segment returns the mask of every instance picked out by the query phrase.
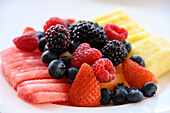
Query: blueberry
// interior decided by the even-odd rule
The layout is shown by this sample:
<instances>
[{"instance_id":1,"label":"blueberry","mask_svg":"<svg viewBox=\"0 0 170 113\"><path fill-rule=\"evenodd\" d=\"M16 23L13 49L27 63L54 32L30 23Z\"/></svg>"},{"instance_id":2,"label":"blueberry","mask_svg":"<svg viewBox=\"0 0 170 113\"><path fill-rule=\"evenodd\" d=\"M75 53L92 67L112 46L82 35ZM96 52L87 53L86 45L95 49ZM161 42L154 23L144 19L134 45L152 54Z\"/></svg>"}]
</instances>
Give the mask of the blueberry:
<instances>
[{"instance_id":1,"label":"blueberry","mask_svg":"<svg viewBox=\"0 0 170 113\"><path fill-rule=\"evenodd\" d=\"M69 50L67 51L72 54L73 54L79 45L81 44L80 41L71 41Z\"/></svg>"},{"instance_id":2,"label":"blueberry","mask_svg":"<svg viewBox=\"0 0 170 113\"><path fill-rule=\"evenodd\" d=\"M64 56L60 57L60 60L62 60L66 66L66 68L69 68L71 65L71 58L67 56Z\"/></svg>"},{"instance_id":3,"label":"blueberry","mask_svg":"<svg viewBox=\"0 0 170 113\"><path fill-rule=\"evenodd\" d=\"M128 93L126 89L122 88L119 89L115 91L117 92L113 93L112 100L115 105L121 105L126 103L127 101L127 97Z\"/></svg>"},{"instance_id":4,"label":"blueberry","mask_svg":"<svg viewBox=\"0 0 170 113\"><path fill-rule=\"evenodd\" d=\"M51 76L56 79L60 79L63 78L66 70L66 67L63 61L59 60L53 60L48 66L48 71Z\"/></svg>"},{"instance_id":5,"label":"blueberry","mask_svg":"<svg viewBox=\"0 0 170 113\"><path fill-rule=\"evenodd\" d=\"M101 91L101 100L100 101L102 105L108 105L110 102L112 98L112 95L111 90L110 90L106 88L102 88Z\"/></svg>"},{"instance_id":6,"label":"blueberry","mask_svg":"<svg viewBox=\"0 0 170 113\"><path fill-rule=\"evenodd\" d=\"M49 51L50 50L47 50L44 52L43 53L41 56L42 62L48 65L52 60L57 59L58 59L59 56L58 55L54 53Z\"/></svg>"},{"instance_id":7,"label":"blueberry","mask_svg":"<svg viewBox=\"0 0 170 113\"><path fill-rule=\"evenodd\" d=\"M42 53L43 52L46 44L46 38L45 37L41 37L43 38L39 39L39 49Z\"/></svg>"},{"instance_id":8,"label":"blueberry","mask_svg":"<svg viewBox=\"0 0 170 113\"><path fill-rule=\"evenodd\" d=\"M143 99L143 95L142 92L137 89L131 89L131 90L128 94L127 98L128 102L133 103L135 103L141 101Z\"/></svg>"},{"instance_id":9,"label":"blueberry","mask_svg":"<svg viewBox=\"0 0 170 113\"><path fill-rule=\"evenodd\" d=\"M123 84L125 83L120 83L122 84L118 84L115 88L114 86L113 93L117 92L115 91L119 89L121 88L125 89L127 91L130 89L128 87Z\"/></svg>"},{"instance_id":10,"label":"blueberry","mask_svg":"<svg viewBox=\"0 0 170 113\"><path fill-rule=\"evenodd\" d=\"M131 52L132 46L131 48L131 43L127 41L124 41L123 43L125 46L129 54L130 50Z\"/></svg>"},{"instance_id":11,"label":"blueberry","mask_svg":"<svg viewBox=\"0 0 170 113\"><path fill-rule=\"evenodd\" d=\"M37 31L36 34L40 40L42 37L45 37L44 33L40 31Z\"/></svg>"},{"instance_id":12,"label":"blueberry","mask_svg":"<svg viewBox=\"0 0 170 113\"><path fill-rule=\"evenodd\" d=\"M135 87L130 87L132 88L129 88L128 92L130 92L132 90L139 90L139 89Z\"/></svg>"},{"instance_id":13,"label":"blueberry","mask_svg":"<svg viewBox=\"0 0 170 113\"><path fill-rule=\"evenodd\" d=\"M66 21L65 22L68 28L69 27L71 26L70 22Z\"/></svg>"},{"instance_id":14,"label":"blueberry","mask_svg":"<svg viewBox=\"0 0 170 113\"><path fill-rule=\"evenodd\" d=\"M155 93L156 95L157 89L157 85L153 82L148 82L144 84L141 90L144 96L147 97L152 97Z\"/></svg>"},{"instance_id":15,"label":"blueberry","mask_svg":"<svg viewBox=\"0 0 170 113\"><path fill-rule=\"evenodd\" d=\"M79 70L78 68L73 67L69 68L66 72L66 78L67 78L69 83L72 84L73 83L76 76Z\"/></svg>"},{"instance_id":16,"label":"blueberry","mask_svg":"<svg viewBox=\"0 0 170 113\"><path fill-rule=\"evenodd\" d=\"M144 67L145 67L145 62L142 57L137 55L132 55L134 56L130 57L131 60L135 62Z\"/></svg>"},{"instance_id":17,"label":"blueberry","mask_svg":"<svg viewBox=\"0 0 170 113\"><path fill-rule=\"evenodd\" d=\"M43 51L49 50L47 44L46 44Z\"/></svg>"}]
</instances>

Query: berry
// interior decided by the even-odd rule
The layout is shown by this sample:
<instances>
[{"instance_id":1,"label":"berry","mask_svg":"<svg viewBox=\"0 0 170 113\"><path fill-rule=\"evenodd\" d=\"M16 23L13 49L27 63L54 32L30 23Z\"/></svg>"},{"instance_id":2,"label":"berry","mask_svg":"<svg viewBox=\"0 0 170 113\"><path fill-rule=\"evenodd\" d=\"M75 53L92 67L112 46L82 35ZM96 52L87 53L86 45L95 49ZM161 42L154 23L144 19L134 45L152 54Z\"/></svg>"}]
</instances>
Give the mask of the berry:
<instances>
[{"instance_id":1,"label":"berry","mask_svg":"<svg viewBox=\"0 0 170 113\"><path fill-rule=\"evenodd\" d=\"M142 92L137 89L135 90L136 89L132 89L128 94L127 98L128 102L133 103L135 103L141 101L143 98L143 96Z\"/></svg>"},{"instance_id":2,"label":"berry","mask_svg":"<svg viewBox=\"0 0 170 113\"><path fill-rule=\"evenodd\" d=\"M66 78L67 78L69 83L72 84L73 83L76 76L79 70L78 68L73 67L69 68L66 72Z\"/></svg>"},{"instance_id":3,"label":"berry","mask_svg":"<svg viewBox=\"0 0 170 113\"><path fill-rule=\"evenodd\" d=\"M95 23L88 21L78 21L78 22L74 24L70 27L69 28L70 33L71 37L71 40L79 42L77 41L80 41L80 43L89 43L92 48L94 48L101 49L107 42L107 35L105 33L97 23Z\"/></svg>"},{"instance_id":4,"label":"berry","mask_svg":"<svg viewBox=\"0 0 170 113\"><path fill-rule=\"evenodd\" d=\"M132 90L139 90L139 89L135 87L130 87L132 88L129 88L128 92L130 92Z\"/></svg>"},{"instance_id":5,"label":"berry","mask_svg":"<svg viewBox=\"0 0 170 113\"><path fill-rule=\"evenodd\" d=\"M18 49L26 51L31 51L35 50L38 46L39 45L39 41L37 35L36 36L35 32L32 32L25 34L21 36L17 37L13 39L13 42Z\"/></svg>"},{"instance_id":6,"label":"berry","mask_svg":"<svg viewBox=\"0 0 170 113\"><path fill-rule=\"evenodd\" d=\"M138 64L139 63L134 62L131 60L128 59L126 60L122 63L122 67L123 73L125 77L125 78L128 83L130 87L135 87L139 89L140 91L142 87L145 83L149 82L153 82L157 84L158 84L158 81L154 74L153 74L148 70L147 70L143 67Z\"/></svg>"},{"instance_id":7,"label":"berry","mask_svg":"<svg viewBox=\"0 0 170 113\"><path fill-rule=\"evenodd\" d=\"M66 67L63 61L59 60L55 59L57 60L54 60L51 62L50 63L48 66L48 71L51 76L52 77L56 79L60 79L63 78L66 70Z\"/></svg>"},{"instance_id":8,"label":"berry","mask_svg":"<svg viewBox=\"0 0 170 113\"><path fill-rule=\"evenodd\" d=\"M106 88L102 88L101 91L101 100L100 101L102 105L108 105L110 102L112 98L112 94L111 90L110 90Z\"/></svg>"},{"instance_id":9,"label":"berry","mask_svg":"<svg viewBox=\"0 0 170 113\"><path fill-rule=\"evenodd\" d=\"M114 67L112 63L109 59L105 58L102 58L98 60L92 65L92 68L96 76L97 80L99 80L100 83L104 83L109 82L115 78L115 76L116 72Z\"/></svg>"},{"instance_id":10,"label":"berry","mask_svg":"<svg viewBox=\"0 0 170 113\"><path fill-rule=\"evenodd\" d=\"M46 38L45 37L41 37L39 40L39 49L42 53L43 52L46 44Z\"/></svg>"},{"instance_id":11,"label":"berry","mask_svg":"<svg viewBox=\"0 0 170 113\"><path fill-rule=\"evenodd\" d=\"M46 44L43 51L49 50L47 44Z\"/></svg>"},{"instance_id":12,"label":"berry","mask_svg":"<svg viewBox=\"0 0 170 113\"><path fill-rule=\"evenodd\" d=\"M135 62L144 67L145 67L145 62L142 57L137 55L134 55L129 58L129 59Z\"/></svg>"},{"instance_id":13,"label":"berry","mask_svg":"<svg viewBox=\"0 0 170 113\"><path fill-rule=\"evenodd\" d=\"M36 34L40 40L42 37L45 37L45 34L43 32L39 31L37 31Z\"/></svg>"},{"instance_id":14,"label":"berry","mask_svg":"<svg viewBox=\"0 0 170 113\"><path fill-rule=\"evenodd\" d=\"M71 59L71 63L73 67L79 68L83 63L88 63L86 64L92 65L94 62L102 57L102 55L100 51L94 48L90 48L90 45L86 43L81 43L83 44L79 45L75 52L73 54Z\"/></svg>"},{"instance_id":15,"label":"berry","mask_svg":"<svg viewBox=\"0 0 170 113\"><path fill-rule=\"evenodd\" d=\"M120 42L117 40L112 40L114 41L109 41L102 49L101 51L105 58L107 58L112 61L113 65L116 66L121 63L127 58L127 54L128 54L124 44Z\"/></svg>"},{"instance_id":16,"label":"berry","mask_svg":"<svg viewBox=\"0 0 170 113\"><path fill-rule=\"evenodd\" d=\"M65 21L65 22L67 26L68 27L72 26L71 25L68 21Z\"/></svg>"},{"instance_id":17,"label":"berry","mask_svg":"<svg viewBox=\"0 0 170 113\"><path fill-rule=\"evenodd\" d=\"M62 56L61 58L60 56L60 61L61 59L64 63L67 69L68 68L71 66L71 58L67 56Z\"/></svg>"},{"instance_id":18,"label":"berry","mask_svg":"<svg viewBox=\"0 0 170 113\"><path fill-rule=\"evenodd\" d=\"M67 51L69 49L71 41L70 39L70 35L68 30L62 25L57 24L56 26L51 26L47 31L45 34L47 45L50 51L56 52L56 53L60 54Z\"/></svg>"},{"instance_id":19,"label":"berry","mask_svg":"<svg viewBox=\"0 0 170 113\"><path fill-rule=\"evenodd\" d=\"M105 25L104 28L104 32L105 30L107 37L108 35L108 39L109 41L116 40L117 40L121 42L124 42L128 35L128 31L126 29L122 28L121 28L118 26L113 24L109 24L109 23Z\"/></svg>"},{"instance_id":20,"label":"berry","mask_svg":"<svg viewBox=\"0 0 170 113\"><path fill-rule=\"evenodd\" d=\"M76 22L76 20L72 18L71 18L62 19L66 22L68 22L72 24Z\"/></svg>"},{"instance_id":21,"label":"berry","mask_svg":"<svg viewBox=\"0 0 170 113\"><path fill-rule=\"evenodd\" d=\"M124 44L126 48L128 53L131 51L132 47L131 48L131 43L127 41L124 41L123 44Z\"/></svg>"},{"instance_id":22,"label":"berry","mask_svg":"<svg viewBox=\"0 0 170 113\"><path fill-rule=\"evenodd\" d=\"M80 41L71 41L69 50L67 51L72 54L73 54L77 48L81 43Z\"/></svg>"},{"instance_id":23,"label":"berry","mask_svg":"<svg viewBox=\"0 0 170 113\"><path fill-rule=\"evenodd\" d=\"M92 69L89 64L84 63L81 67L69 91L69 103L74 106L91 107L98 106L100 105L101 93L99 83L96 78Z\"/></svg>"},{"instance_id":24,"label":"berry","mask_svg":"<svg viewBox=\"0 0 170 113\"><path fill-rule=\"evenodd\" d=\"M122 84L118 84L115 88L114 86L113 93L116 93L117 90L122 89L120 88L127 90L125 91L129 91L129 88L128 87L123 84L125 83L120 83Z\"/></svg>"},{"instance_id":25,"label":"berry","mask_svg":"<svg viewBox=\"0 0 170 113\"><path fill-rule=\"evenodd\" d=\"M144 84L141 90L144 96L146 97L150 97L154 96L155 93L156 95L157 89L157 85L153 82L148 82Z\"/></svg>"},{"instance_id":26,"label":"berry","mask_svg":"<svg viewBox=\"0 0 170 113\"><path fill-rule=\"evenodd\" d=\"M25 34L31 32L37 32L33 29L35 28L30 27L26 27L23 32L23 34Z\"/></svg>"},{"instance_id":27,"label":"berry","mask_svg":"<svg viewBox=\"0 0 170 113\"><path fill-rule=\"evenodd\" d=\"M43 26L44 32L45 33L49 27L50 28L52 26L54 26L58 24L63 25L66 29L67 27L67 26L65 22L63 22L65 21L60 18L56 17L51 17L50 19L46 21L45 25Z\"/></svg>"},{"instance_id":28,"label":"berry","mask_svg":"<svg viewBox=\"0 0 170 113\"><path fill-rule=\"evenodd\" d=\"M113 93L112 100L115 106L116 105L121 105L126 103L127 102L127 98L128 94L127 90L123 88L121 88L117 90Z\"/></svg>"},{"instance_id":29,"label":"berry","mask_svg":"<svg viewBox=\"0 0 170 113\"><path fill-rule=\"evenodd\" d=\"M58 59L59 56L57 54L53 53L48 50L46 50L46 52L45 50L41 56L42 62L48 65L52 60L57 59Z\"/></svg>"}]
</instances>

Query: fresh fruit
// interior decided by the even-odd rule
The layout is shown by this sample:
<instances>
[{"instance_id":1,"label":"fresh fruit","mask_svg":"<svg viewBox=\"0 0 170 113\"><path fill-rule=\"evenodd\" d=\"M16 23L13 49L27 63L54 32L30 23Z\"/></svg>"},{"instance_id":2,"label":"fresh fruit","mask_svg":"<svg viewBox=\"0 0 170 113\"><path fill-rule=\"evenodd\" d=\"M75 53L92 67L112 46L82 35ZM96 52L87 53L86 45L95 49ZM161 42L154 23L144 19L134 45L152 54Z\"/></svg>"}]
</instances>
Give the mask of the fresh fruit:
<instances>
[{"instance_id":1,"label":"fresh fruit","mask_svg":"<svg viewBox=\"0 0 170 113\"><path fill-rule=\"evenodd\" d=\"M129 92L132 90L139 90L139 89L135 87L131 87L128 89L128 93Z\"/></svg>"},{"instance_id":2,"label":"fresh fruit","mask_svg":"<svg viewBox=\"0 0 170 113\"><path fill-rule=\"evenodd\" d=\"M33 32L37 32L33 29L35 28L30 27L26 27L23 32L23 34L29 33L30 31Z\"/></svg>"},{"instance_id":3,"label":"fresh fruit","mask_svg":"<svg viewBox=\"0 0 170 113\"><path fill-rule=\"evenodd\" d=\"M51 76L56 79L60 79L63 78L66 70L66 67L63 61L59 60L54 60L51 62L50 63L48 66L48 71Z\"/></svg>"},{"instance_id":4,"label":"fresh fruit","mask_svg":"<svg viewBox=\"0 0 170 113\"><path fill-rule=\"evenodd\" d=\"M71 41L69 50L67 51L72 54L73 54L77 48L81 43L82 42L78 41L74 40L76 41Z\"/></svg>"},{"instance_id":5,"label":"fresh fruit","mask_svg":"<svg viewBox=\"0 0 170 113\"><path fill-rule=\"evenodd\" d=\"M143 97L143 96L142 92L137 89L131 89L131 90L128 94L127 99L129 103L135 103L141 101L142 101Z\"/></svg>"},{"instance_id":6,"label":"fresh fruit","mask_svg":"<svg viewBox=\"0 0 170 113\"><path fill-rule=\"evenodd\" d=\"M60 54L67 51L69 49L71 41L70 38L70 36L69 31L62 25L58 24L55 26L51 26L45 33L45 34L47 45L50 51L56 52L56 53Z\"/></svg>"},{"instance_id":7,"label":"fresh fruit","mask_svg":"<svg viewBox=\"0 0 170 113\"><path fill-rule=\"evenodd\" d=\"M65 74L66 74L66 78L67 78L69 83L72 84L73 83L76 76L79 70L80 69L74 68L76 67L72 67L68 69Z\"/></svg>"},{"instance_id":8,"label":"fresh fruit","mask_svg":"<svg viewBox=\"0 0 170 113\"><path fill-rule=\"evenodd\" d=\"M74 24L70 27L69 28L70 33L71 37L71 40L82 43L89 43L91 47L95 48L100 49L107 43L107 35L105 33L97 23L95 23L88 21L78 21L78 22Z\"/></svg>"},{"instance_id":9,"label":"fresh fruit","mask_svg":"<svg viewBox=\"0 0 170 113\"><path fill-rule=\"evenodd\" d=\"M49 50L47 44L44 46L44 48L43 52L46 52L44 51Z\"/></svg>"},{"instance_id":10,"label":"fresh fruit","mask_svg":"<svg viewBox=\"0 0 170 113\"><path fill-rule=\"evenodd\" d=\"M127 90L123 88L121 88L117 90L113 93L112 100L115 106L116 105L121 105L126 103L127 102L127 98L128 94Z\"/></svg>"},{"instance_id":11,"label":"fresh fruit","mask_svg":"<svg viewBox=\"0 0 170 113\"><path fill-rule=\"evenodd\" d=\"M43 26L44 32L45 33L49 27L50 28L52 26L56 26L58 24L63 25L66 29L67 27L68 26L65 24L64 20L60 19L62 18L55 17L51 17L50 19L46 21L45 25Z\"/></svg>"},{"instance_id":12,"label":"fresh fruit","mask_svg":"<svg viewBox=\"0 0 170 113\"><path fill-rule=\"evenodd\" d=\"M129 88L128 87L123 84L125 83L120 83L122 84L118 84L115 88L114 86L113 93L116 93L117 90L122 89L120 88L127 90L125 91L129 91Z\"/></svg>"},{"instance_id":13,"label":"fresh fruit","mask_svg":"<svg viewBox=\"0 0 170 113\"><path fill-rule=\"evenodd\" d=\"M106 83L100 83L100 88L102 89L103 88L107 88L111 90L115 89L113 88L115 87L119 84L124 83L125 86L129 87L129 86L126 80L125 79L122 69L122 64L119 65L115 67L116 72L115 79L110 82Z\"/></svg>"},{"instance_id":14,"label":"fresh fruit","mask_svg":"<svg viewBox=\"0 0 170 113\"><path fill-rule=\"evenodd\" d=\"M81 67L71 87L69 93L69 103L74 106L90 107L95 106L99 106L100 104L101 95L99 83L96 78L93 71L90 66L91 65L89 65L85 63L81 65Z\"/></svg>"},{"instance_id":15,"label":"fresh fruit","mask_svg":"<svg viewBox=\"0 0 170 113\"><path fill-rule=\"evenodd\" d=\"M68 68L71 66L71 58L67 56L63 56L59 58L59 59L63 61L67 69Z\"/></svg>"},{"instance_id":16,"label":"fresh fruit","mask_svg":"<svg viewBox=\"0 0 170 113\"><path fill-rule=\"evenodd\" d=\"M66 24L68 28L71 26L71 23L67 21L65 21Z\"/></svg>"},{"instance_id":17,"label":"fresh fruit","mask_svg":"<svg viewBox=\"0 0 170 113\"><path fill-rule=\"evenodd\" d=\"M81 43L83 44L79 45L75 52L73 54L71 59L71 63L73 67L79 68L83 63L88 63L86 64L92 65L94 62L102 57L102 55L100 51L94 48L91 48L89 44L85 43Z\"/></svg>"},{"instance_id":18,"label":"fresh fruit","mask_svg":"<svg viewBox=\"0 0 170 113\"><path fill-rule=\"evenodd\" d=\"M105 58L102 58L98 60L92 65L92 68L96 76L97 80L99 80L100 83L104 83L109 82L115 78L115 76L116 72L114 67L112 63L109 59Z\"/></svg>"},{"instance_id":19,"label":"fresh fruit","mask_svg":"<svg viewBox=\"0 0 170 113\"><path fill-rule=\"evenodd\" d=\"M30 32L32 33L22 35L22 36L17 37L13 39L13 42L18 49L26 51L31 51L35 50L38 46L39 45L39 41L37 36L34 32Z\"/></svg>"},{"instance_id":20,"label":"fresh fruit","mask_svg":"<svg viewBox=\"0 0 170 113\"><path fill-rule=\"evenodd\" d=\"M124 41L123 44L124 44L126 48L128 53L130 52L132 48L130 42L126 41Z\"/></svg>"},{"instance_id":21,"label":"fresh fruit","mask_svg":"<svg viewBox=\"0 0 170 113\"><path fill-rule=\"evenodd\" d=\"M124 42L126 40L128 33L128 31L126 29L122 28L119 27L119 26L112 24L108 24L110 23L106 24L105 23L104 30L105 31L107 36L108 36L108 40L112 41L113 40L117 40L121 42Z\"/></svg>"},{"instance_id":22,"label":"fresh fruit","mask_svg":"<svg viewBox=\"0 0 170 113\"><path fill-rule=\"evenodd\" d=\"M66 22L66 21L72 24L76 22L77 21L73 18L64 18L66 19L62 19Z\"/></svg>"},{"instance_id":23,"label":"fresh fruit","mask_svg":"<svg viewBox=\"0 0 170 113\"><path fill-rule=\"evenodd\" d=\"M20 87L17 88L17 93L22 94L29 94L39 92L59 92L68 93L70 88L70 84L68 83L49 83L47 84L31 84Z\"/></svg>"},{"instance_id":24,"label":"fresh fruit","mask_svg":"<svg viewBox=\"0 0 170 113\"><path fill-rule=\"evenodd\" d=\"M144 84L141 90L144 96L146 97L150 97L154 96L155 93L156 95L157 89L157 85L153 82L148 82Z\"/></svg>"},{"instance_id":25,"label":"fresh fruit","mask_svg":"<svg viewBox=\"0 0 170 113\"><path fill-rule=\"evenodd\" d=\"M68 51L63 53L58 57L60 57L67 56L71 58L72 57L72 53L71 55Z\"/></svg>"},{"instance_id":26,"label":"fresh fruit","mask_svg":"<svg viewBox=\"0 0 170 113\"><path fill-rule=\"evenodd\" d=\"M43 32L39 31L37 31L36 34L40 40L42 37L45 37L45 34Z\"/></svg>"},{"instance_id":27,"label":"fresh fruit","mask_svg":"<svg viewBox=\"0 0 170 113\"><path fill-rule=\"evenodd\" d=\"M48 64L53 60L60 58L59 57L56 53L52 52L51 52L48 50L46 50L46 52L45 50L41 56L42 62L46 64Z\"/></svg>"},{"instance_id":28,"label":"fresh fruit","mask_svg":"<svg viewBox=\"0 0 170 113\"><path fill-rule=\"evenodd\" d=\"M112 40L114 41L109 41L102 49L101 51L104 57L107 58L112 61L113 65L116 66L121 63L126 59L128 53L126 49L125 45L117 40Z\"/></svg>"},{"instance_id":29,"label":"fresh fruit","mask_svg":"<svg viewBox=\"0 0 170 113\"><path fill-rule=\"evenodd\" d=\"M45 37L41 37L41 39L39 39L39 49L42 53L43 52L46 44L46 38Z\"/></svg>"},{"instance_id":30,"label":"fresh fruit","mask_svg":"<svg viewBox=\"0 0 170 113\"><path fill-rule=\"evenodd\" d=\"M123 64L122 67L124 75L126 80L130 86L131 87L135 87L139 89L140 91L142 87L145 83L149 82L153 82L157 84L158 84L158 80L156 78L154 74L153 74L148 70L147 70L143 67L138 64L139 63L133 62L134 61L127 59L129 60L125 60L122 64Z\"/></svg>"},{"instance_id":31,"label":"fresh fruit","mask_svg":"<svg viewBox=\"0 0 170 113\"><path fill-rule=\"evenodd\" d=\"M100 101L102 105L108 105L110 102L112 98L112 94L111 90L110 90L106 88L102 88L101 91L101 100Z\"/></svg>"},{"instance_id":32,"label":"fresh fruit","mask_svg":"<svg viewBox=\"0 0 170 113\"><path fill-rule=\"evenodd\" d=\"M28 102L36 104L51 103L67 102L69 101L68 97L68 93L58 92L36 92L38 93L26 94L22 94L18 93L17 96Z\"/></svg>"},{"instance_id":33,"label":"fresh fruit","mask_svg":"<svg viewBox=\"0 0 170 113\"><path fill-rule=\"evenodd\" d=\"M145 62L141 56L137 55L134 55L129 58L129 59L135 62L144 67L145 67Z\"/></svg>"}]
</instances>

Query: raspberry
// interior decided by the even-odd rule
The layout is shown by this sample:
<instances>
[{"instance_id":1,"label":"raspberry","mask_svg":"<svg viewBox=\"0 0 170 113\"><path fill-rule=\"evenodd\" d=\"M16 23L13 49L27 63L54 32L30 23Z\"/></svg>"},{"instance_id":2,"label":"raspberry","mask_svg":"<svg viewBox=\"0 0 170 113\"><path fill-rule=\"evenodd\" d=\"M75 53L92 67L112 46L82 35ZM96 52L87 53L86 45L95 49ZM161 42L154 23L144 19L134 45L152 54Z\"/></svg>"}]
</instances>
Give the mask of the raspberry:
<instances>
[{"instance_id":1,"label":"raspberry","mask_svg":"<svg viewBox=\"0 0 170 113\"><path fill-rule=\"evenodd\" d=\"M116 72L114 67L111 61L107 58L102 58L98 60L92 65L92 68L95 74L97 79L98 79L100 83L104 83L109 82L115 78L115 72Z\"/></svg>"},{"instance_id":2,"label":"raspberry","mask_svg":"<svg viewBox=\"0 0 170 113\"><path fill-rule=\"evenodd\" d=\"M90 65L92 65L94 62L102 57L102 55L100 51L94 48L91 48L89 44L85 43L82 43L82 45L81 43L73 54L71 60L72 66L78 68L84 63L86 63Z\"/></svg>"},{"instance_id":3,"label":"raspberry","mask_svg":"<svg viewBox=\"0 0 170 113\"><path fill-rule=\"evenodd\" d=\"M78 22L74 24L70 27L69 26L70 37L71 35L71 40L75 42L85 43L89 43L91 47L95 48L100 49L107 43L107 39L108 39L107 35L106 35L104 30L102 30L102 28L96 23L95 23L88 21L78 21Z\"/></svg>"},{"instance_id":4,"label":"raspberry","mask_svg":"<svg viewBox=\"0 0 170 113\"><path fill-rule=\"evenodd\" d=\"M60 24L64 26L66 29L67 27L67 26L65 22L63 22L65 21L60 18L56 17L52 17L47 21L46 22L44 26L43 25L44 30L44 34L47 30L47 29L51 27L51 26L55 26L56 24Z\"/></svg>"},{"instance_id":5,"label":"raspberry","mask_svg":"<svg viewBox=\"0 0 170 113\"><path fill-rule=\"evenodd\" d=\"M66 18L62 20L69 22L71 24L75 23L77 21L75 19L71 18Z\"/></svg>"},{"instance_id":6,"label":"raspberry","mask_svg":"<svg viewBox=\"0 0 170 113\"><path fill-rule=\"evenodd\" d=\"M47 45L50 51L54 52L58 54L60 54L67 51L69 49L71 41L70 38L70 36L69 31L62 25L58 24L55 26L51 26L45 33L45 34Z\"/></svg>"},{"instance_id":7,"label":"raspberry","mask_svg":"<svg viewBox=\"0 0 170 113\"><path fill-rule=\"evenodd\" d=\"M13 41L17 48L21 50L27 51L31 51L35 50L38 46L39 44L39 40L35 32L30 32L28 33L23 35L19 37L14 38Z\"/></svg>"},{"instance_id":8,"label":"raspberry","mask_svg":"<svg viewBox=\"0 0 170 113\"><path fill-rule=\"evenodd\" d=\"M25 34L31 32L37 32L33 29L35 28L30 27L26 27L23 32L23 34Z\"/></svg>"},{"instance_id":9,"label":"raspberry","mask_svg":"<svg viewBox=\"0 0 170 113\"><path fill-rule=\"evenodd\" d=\"M120 42L124 42L127 37L128 33L128 31L126 29L122 28L119 27L119 26L112 24L106 24L104 27L104 32L105 30L107 37L108 35L108 40L112 41L113 40L119 40Z\"/></svg>"},{"instance_id":10,"label":"raspberry","mask_svg":"<svg viewBox=\"0 0 170 113\"><path fill-rule=\"evenodd\" d=\"M127 57L128 52L127 51L125 45L117 40L112 40L114 41L109 41L102 49L101 51L103 55L104 58L107 58L112 61L113 65L116 66L124 61Z\"/></svg>"}]
</instances>

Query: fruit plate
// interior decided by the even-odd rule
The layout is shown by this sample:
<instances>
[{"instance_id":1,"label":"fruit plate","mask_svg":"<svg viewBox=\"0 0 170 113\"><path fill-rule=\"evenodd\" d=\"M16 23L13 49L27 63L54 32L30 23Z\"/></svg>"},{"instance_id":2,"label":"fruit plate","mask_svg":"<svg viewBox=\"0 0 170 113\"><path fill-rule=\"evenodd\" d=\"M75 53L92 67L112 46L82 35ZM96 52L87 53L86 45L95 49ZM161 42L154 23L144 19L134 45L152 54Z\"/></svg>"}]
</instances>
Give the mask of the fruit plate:
<instances>
[{"instance_id":1,"label":"fruit plate","mask_svg":"<svg viewBox=\"0 0 170 113\"><path fill-rule=\"evenodd\" d=\"M84 108L82 107L73 107L61 105L51 104L42 104L38 105L30 104L17 97L17 93L16 92L8 83L5 77L2 66L1 59L0 61L0 113L46 113L66 112L73 113L80 113L78 112L85 113L85 112L94 113L92 112L102 113L106 111L109 113L113 112L113 111L117 113L124 113L122 112L126 111L126 113L137 113L135 112L142 113L155 113L155 112L159 113L170 112L170 97L169 99L170 92L169 87L170 89L170 72L167 73L158 79L159 81L159 90L156 96L155 96L151 98L146 98L142 101L138 103L132 104L128 104L116 106L111 105L111 104L108 106L103 106L91 108L89 107Z\"/></svg>"}]
</instances>

